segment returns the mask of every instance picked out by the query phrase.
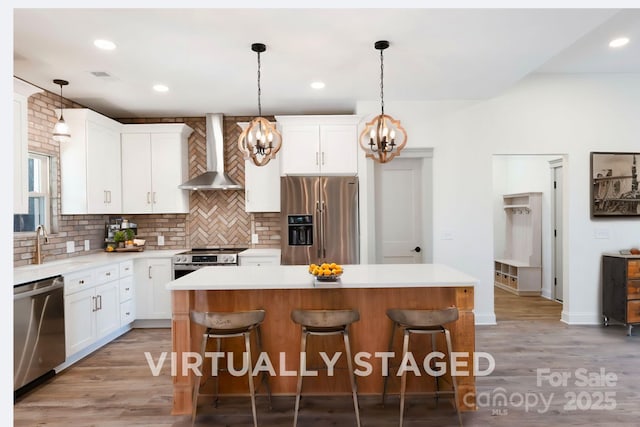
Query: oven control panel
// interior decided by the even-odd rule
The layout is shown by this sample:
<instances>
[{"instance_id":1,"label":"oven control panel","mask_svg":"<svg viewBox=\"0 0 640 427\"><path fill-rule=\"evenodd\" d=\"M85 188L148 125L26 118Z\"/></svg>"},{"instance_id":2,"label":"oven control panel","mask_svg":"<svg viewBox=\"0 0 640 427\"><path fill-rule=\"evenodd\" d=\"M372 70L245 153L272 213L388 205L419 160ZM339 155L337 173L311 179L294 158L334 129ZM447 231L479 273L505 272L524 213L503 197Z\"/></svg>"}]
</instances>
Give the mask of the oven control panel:
<instances>
[{"instance_id":1,"label":"oven control panel","mask_svg":"<svg viewBox=\"0 0 640 427\"><path fill-rule=\"evenodd\" d=\"M231 264L233 265L238 263L238 258L236 253L229 253L225 254L178 254L174 256L173 261L174 264L196 264L201 266L214 265L227 265Z\"/></svg>"}]
</instances>

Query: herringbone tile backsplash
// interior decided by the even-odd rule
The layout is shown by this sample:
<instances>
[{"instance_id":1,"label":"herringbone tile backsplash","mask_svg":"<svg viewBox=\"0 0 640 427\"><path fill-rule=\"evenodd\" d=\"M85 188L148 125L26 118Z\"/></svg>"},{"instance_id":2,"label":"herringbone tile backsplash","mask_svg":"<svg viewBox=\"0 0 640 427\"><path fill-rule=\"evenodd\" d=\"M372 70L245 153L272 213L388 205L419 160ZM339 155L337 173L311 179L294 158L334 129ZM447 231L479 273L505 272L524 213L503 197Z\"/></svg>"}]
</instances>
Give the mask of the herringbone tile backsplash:
<instances>
[{"instance_id":1,"label":"herringbone tile backsplash","mask_svg":"<svg viewBox=\"0 0 640 427\"><path fill-rule=\"evenodd\" d=\"M275 214L249 214L244 211L244 191L234 190L230 191L193 191L190 195L190 212L186 217L186 227L183 240L164 230L165 243L173 247L185 247L189 248L218 246L225 247L250 247L252 224L254 232L258 234L260 243L255 247L280 247L280 231L279 220L275 221L270 217ZM142 119L121 119L122 122L131 123L184 122L195 130L189 138L189 178L194 177L206 171L206 128L204 116L194 118ZM250 121L253 117L226 116L224 123L225 168L230 177L238 183L244 185L244 160L236 144L241 131L237 123ZM144 223L153 222L153 217L165 217L161 215L145 215ZM147 229L148 234L156 234L152 227ZM176 222L179 218L172 218Z\"/></svg>"}]
</instances>

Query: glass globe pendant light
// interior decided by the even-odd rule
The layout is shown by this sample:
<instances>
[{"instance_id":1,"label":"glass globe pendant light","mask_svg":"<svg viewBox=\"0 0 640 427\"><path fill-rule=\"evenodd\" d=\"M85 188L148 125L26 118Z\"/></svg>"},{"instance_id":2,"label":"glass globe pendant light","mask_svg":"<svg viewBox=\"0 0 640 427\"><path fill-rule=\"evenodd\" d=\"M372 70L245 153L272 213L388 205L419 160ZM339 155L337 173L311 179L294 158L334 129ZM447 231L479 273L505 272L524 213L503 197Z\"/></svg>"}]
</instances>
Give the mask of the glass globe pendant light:
<instances>
[{"instance_id":1,"label":"glass globe pendant light","mask_svg":"<svg viewBox=\"0 0 640 427\"><path fill-rule=\"evenodd\" d=\"M56 79L52 82L60 86L60 116L57 123L55 125L53 131L53 140L60 143L68 141L71 137L69 127L65 121L63 116L62 95L62 88L70 83L65 80L60 79Z\"/></svg>"}]
</instances>

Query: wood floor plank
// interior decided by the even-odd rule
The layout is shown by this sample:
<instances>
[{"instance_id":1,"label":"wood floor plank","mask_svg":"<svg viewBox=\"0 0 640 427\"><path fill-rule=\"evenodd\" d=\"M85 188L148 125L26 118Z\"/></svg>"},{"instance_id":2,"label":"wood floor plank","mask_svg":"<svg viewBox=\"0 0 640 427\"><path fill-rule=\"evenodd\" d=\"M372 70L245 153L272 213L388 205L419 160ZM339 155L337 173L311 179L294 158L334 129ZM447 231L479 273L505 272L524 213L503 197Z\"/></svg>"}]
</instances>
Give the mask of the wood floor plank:
<instances>
[{"instance_id":1,"label":"wood floor plank","mask_svg":"<svg viewBox=\"0 0 640 427\"><path fill-rule=\"evenodd\" d=\"M518 308L514 304L531 302L529 297L509 302L497 294L496 309L499 321L497 326L478 326L476 332L476 350L490 353L495 359L495 369L490 375L476 378L477 392L492 399L502 391L513 400L504 407L480 401L478 411L463 413L464 426L525 426L637 426L640 419L640 363L640 336L627 337L623 326L569 326L559 321L560 305L550 301L549 312L555 308L557 318L545 312L537 318L525 306ZM167 329L136 329L126 334L19 399L14 406L14 426L103 426L190 426L190 416L171 416L172 380L168 363L158 377L152 375L144 356L144 351L151 351L156 361L160 351L171 351L171 332ZM353 426L355 421L351 400L343 397L323 397L305 396L302 400L299 422L300 427ZM210 398L201 397L196 426L252 426L250 403L247 396L222 398L217 409L212 406ZM437 406L432 398L412 396L408 399L405 427L415 427L429 425L456 426L455 412L447 399L441 398ZM386 406L382 407L378 396L360 396L362 425L369 427L397 426L399 397L391 394ZM274 410L268 411L265 397L259 396L257 401L259 426L290 426L293 419L293 396L274 396ZM618 377L614 386L576 386L577 369L596 375L601 369ZM582 396L582 404L589 400L593 403L605 392L614 393L615 409L571 408L571 393ZM547 381L537 385L537 370L545 368L560 375L570 375L567 385L554 387ZM540 403L529 408L519 405L518 396L526 397L535 395L552 400L548 408ZM517 311L523 314L518 321L504 318L518 318ZM480 368L485 369L487 364L481 361Z\"/></svg>"}]
</instances>

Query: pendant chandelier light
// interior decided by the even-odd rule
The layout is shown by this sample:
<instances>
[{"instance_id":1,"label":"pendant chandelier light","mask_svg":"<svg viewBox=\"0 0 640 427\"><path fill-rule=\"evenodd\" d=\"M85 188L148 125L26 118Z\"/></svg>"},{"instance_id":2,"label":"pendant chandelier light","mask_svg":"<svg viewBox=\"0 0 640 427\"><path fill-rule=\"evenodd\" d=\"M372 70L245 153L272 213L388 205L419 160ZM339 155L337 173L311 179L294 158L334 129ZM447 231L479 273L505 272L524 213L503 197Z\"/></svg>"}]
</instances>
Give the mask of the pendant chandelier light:
<instances>
[{"instance_id":1,"label":"pendant chandelier light","mask_svg":"<svg viewBox=\"0 0 640 427\"><path fill-rule=\"evenodd\" d=\"M407 135L405 129L401 126L400 121L395 119L389 115L386 115L384 109L384 85L383 80L384 74L383 51L390 46L388 41L377 41L374 45L375 49L380 50L380 85L381 113L368 122L359 139L361 148L365 151L366 157L371 158L380 163L385 163L391 161L394 157L398 156L406 144L407 140Z\"/></svg>"},{"instance_id":2,"label":"pendant chandelier light","mask_svg":"<svg viewBox=\"0 0 640 427\"><path fill-rule=\"evenodd\" d=\"M62 88L70 83L67 80L56 79L52 82L60 86L60 116L58 122L55 124L53 132L53 140L59 142L65 142L69 140L71 136L70 134L69 127L66 123L63 116L62 95Z\"/></svg>"},{"instance_id":3,"label":"pendant chandelier light","mask_svg":"<svg viewBox=\"0 0 640 427\"><path fill-rule=\"evenodd\" d=\"M251 45L251 50L257 53L257 57L258 71L257 75L258 89L258 117L254 118L243 131L238 140L238 147L243 153L245 159L250 159L257 166L264 166L272 159L274 159L281 146L282 140L281 136L274 125L262 117L261 105L260 66L260 54L266 51L266 46L261 43L255 43Z\"/></svg>"}]
</instances>

